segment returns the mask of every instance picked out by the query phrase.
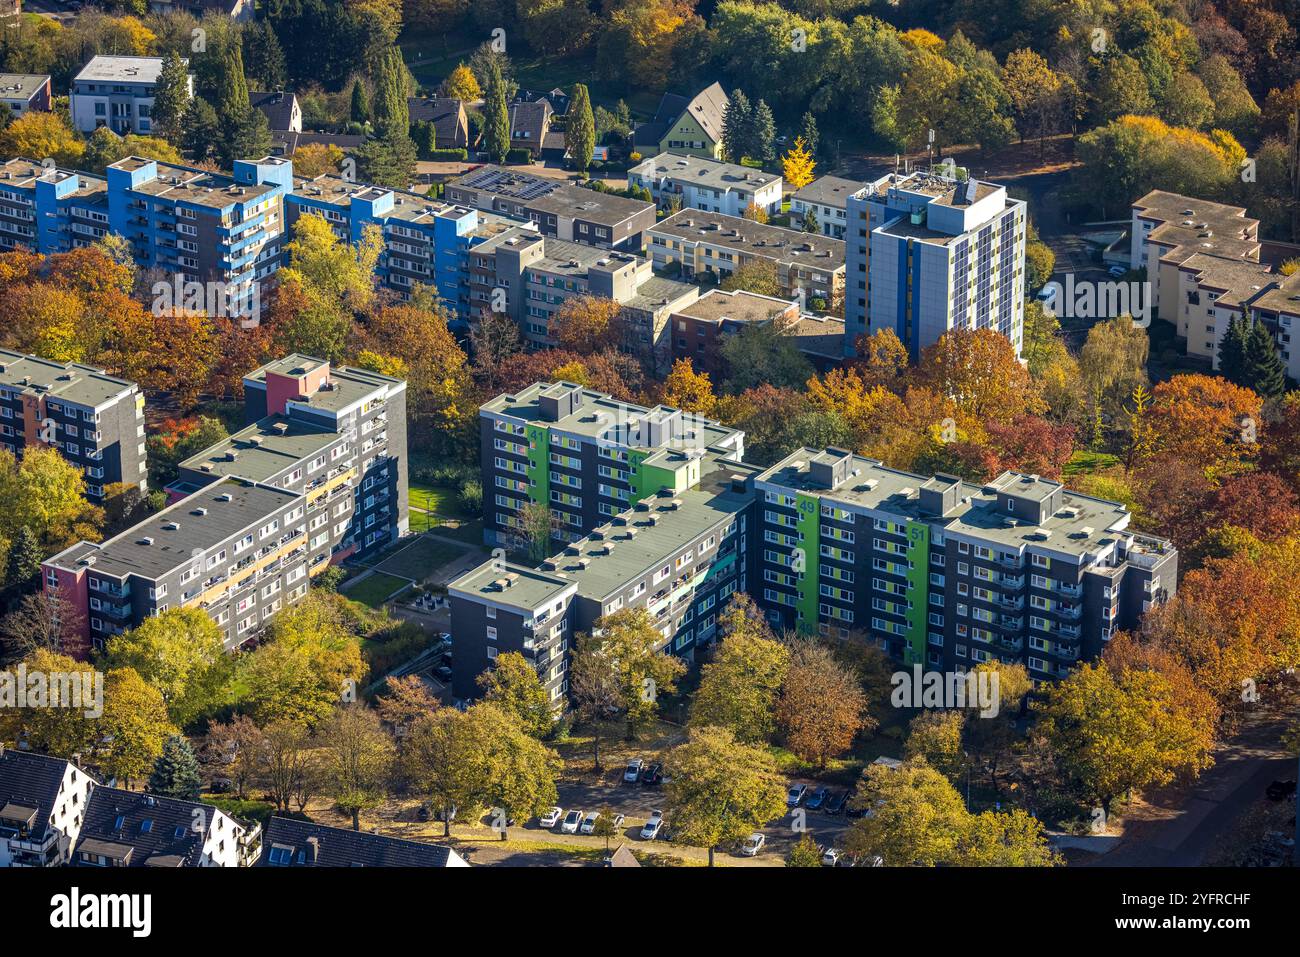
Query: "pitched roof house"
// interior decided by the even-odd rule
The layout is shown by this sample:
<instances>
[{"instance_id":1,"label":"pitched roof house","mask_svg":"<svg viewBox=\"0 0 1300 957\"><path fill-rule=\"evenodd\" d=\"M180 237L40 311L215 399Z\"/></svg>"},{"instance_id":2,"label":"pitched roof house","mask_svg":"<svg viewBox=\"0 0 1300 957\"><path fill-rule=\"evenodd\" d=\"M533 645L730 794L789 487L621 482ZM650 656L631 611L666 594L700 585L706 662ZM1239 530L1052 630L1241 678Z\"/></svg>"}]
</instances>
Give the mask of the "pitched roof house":
<instances>
[{"instance_id":1,"label":"pitched roof house","mask_svg":"<svg viewBox=\"0 0 1300 957\"><path fill-rule=\"evenodd\" d=\"M638 126L633 133L634 150L647 155L670 152L721 159L723 120L729 100L720 83L715 82L690 98L667 92L662 98L653 120Z\"/></svg>"},{"instance_id":2,"label":"pitched roof house","mask_svg":"<svg viewBox=\"0 0 1300 957\"><path fill-rule=\"evenodd\" d=\"M331 827L292 818L273 816L266 825L266 851L260 866L275 867L469 867L468 863L449 847L389 837L371 833Z\"/></svg>"},{"instance_id":3,"label":"pitched roof house","mask_svg":"<svg viewBox=\"0 0 1300 957\"><path fill-rule=\"evenodd\" d=\"M251 106L262 111L267 118L269 126L272 131L302 132L302 110L295 94L282 91L250 91L249 96Z\"/></svg>"},{"instance_id":4,"label":"pitched roof house","mask_svg":"<svg viewBox=\"0 0 1300 957\"><path fill-rule=\"evenodd\" d=\"M90 791L96 784L89 774L67 760L8 748L0 744L0 867L46 867L67 864L72 847L81 829Z\"/></svg>"},{"instance_id":5,"label":"pitched roof house","mask_svg":"<svg viewBox=\"0 0 1300 957\"><path fill-rule=\"evenodd\" d=\"M72 861L73 866L126 867L218 867L253 866L261 850L261 825L239 822L212 805L103 786L97 786L92 791Z\"/></svg>"},{"instance_id":6,"label":"pitched roof house","mask_svg":"<svg viewBox=\"0 0 1300 957\"><path fill-rule=\"evenodd\" d=\"M435 129L437 147L441 149L454 148L467 148L469 144L469 129L467 116L463 101L457 98L436 97L411 97L407 99L410 122L432 122Z\"/></svg>"}]
</instances>

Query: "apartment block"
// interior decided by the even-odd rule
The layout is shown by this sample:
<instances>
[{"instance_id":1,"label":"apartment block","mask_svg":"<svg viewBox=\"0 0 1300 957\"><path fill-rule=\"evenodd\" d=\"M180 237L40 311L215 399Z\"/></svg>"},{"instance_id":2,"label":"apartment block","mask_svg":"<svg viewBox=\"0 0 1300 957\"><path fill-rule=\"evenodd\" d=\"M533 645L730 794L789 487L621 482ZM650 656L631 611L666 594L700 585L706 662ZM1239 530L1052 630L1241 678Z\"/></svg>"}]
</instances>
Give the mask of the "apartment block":
<instances>
[{"instance_id":1,"label":"apartment block","mask_svg":"<svg viewBox=\"0 0 1300 957\"><path fill-rule=\"evenodd\" d=\"M655 275L649 260L630 253L607 250L542 236L530 228L520 227L505 232L470 250L470 300L479 314L492 311L510 315L520 326L527 344L538 349L556 345L550 325L555 312L569 299L591 295L612 299L621 305L633 339L627 345L646 354L664 371L669 361L668 318L672 311L692 302L700 295L695 286Z\"/></svg>"},{"instance_id":2,"label":"apartment block","mask_svg":"<svg viewBox=\"0 0 1300 957\"><path fill-rule=\"evenodd\" d=\"M151 113L156 88L164 62L163 57L148 57L95 55L73 79L70 88L70 109L73 127L84 133L90 133L100 126L106 126L119 135L129 134L152 135L153 130ZM193 76L187 76L189 94L193 96Z\"/></svg>"},{"instance_id":3,"label":"apartment block","mask_svg":"<svg viewBox=\"0 0 1300 957\"><path fill-rule=\"evenodd\" d=\"M232 477L219 480L174 503L132 528L101 543L81 542L47 559L42 565L45 587L71 603L84 636L98 649L113 636L135 627L151 616L172 607L200 608L220 626L228 649L236 648L257 636L276 612L306 595L308 583L307 497L302 493ZM324 560L312 570L324 570Z\"/></svg>"},{"instance_id":4,"label":"apartment block","mask_svg":"<svg viewBox=\"0 0 1300 957\"><path fill-rule=\"evenodd\" d=\"M588 189L558 180L493 165L485 165L448 182L444 193L446 201L535 223L543 236L609 249L639 252L644 244L644 232L655 223L655 204Z\"/></svg>"},{"instance_id":5,"label":"apartment block","mask_svg":"<svg viewBox=\"0 0 1300 957\"><path fill-rule=\"evenodd\" d=\"M326 174L310 179L298 179L286 202L290 230L302 214L317 214L329 223L340 240L354 244L360 241L367 226L378 226L383 232L384 250L375 269L379 281L406 299L421 285L434 288L443 307L463 322L471 313L468 252L476 246L520 224L494 213L483 213L471 207L437 202L418 194L350 182L339 175Z\"/></svg>"},{"instance_id":6,"label":"apartment block","mask_svg":"<svg viewBox=\"0 0 1300 957\"><path fill-rule=\"evenodd\" d=\"M1176 592L1177 551L1169 541L1129 531L1130 515L1123 505L1067 491L1060 483L1008 471L982 487L943 474L927 478L895 470L843 450L801 448L754 478L761 546L758 599L775 625L842 638L864 633L897 661L956 672L993 659L1022 663L1036 682L1064 677L1075 663L1096 657L1116 630L1134 627L1145 610Z\"/></svg>"},{"instance_id":7,"label":"apartment block","mask_svg":"<svg viewBox=\"0 0 1300 957\"><path fill-rule=\"evenodd\" d=\"M705 458L739 464L744 452L744 433L666 405L649 408L625 403L572 383L536 383L516 394L502 394L480 408L480 441L484 496L485 538L488 544L511 543L518 535L518 511L530 502L548 506L555 524L553 536L559 542L575 541L662 487L679 491L698 485Z\"/></svg>"},{"instance_id":8,"label":"apartment block","mask_svg":"<svg viewBox=\"0 0 1300 957\"><path fill-rule=\"evenodd\" d=\"M599 619L625 609L644 609L663 638L660 649L691 661L697 649L716 640L718 615L735 592L747 590L753 467L700 452L658 452L634 499L535 569L494 559L462 575L448 586L456 654L453 664L453 694L464 699L478 694L476 680L503 652L519 652L533 664L557 709L568 689L569 654L575 634L590 631Z\"/></svg>"},{"instance_id":9,"label":"apartment block","mask_svg":"<svg viewBox=\"0 0 1300 957\"><path fill-rule=\"evenodd\" d=\"M0 251L26 248L43 253L56 253L93 244L103 238L110 228L107 195L108 184L105 178L46 166L27 159L13 158L0 163Z\"/></svg>"},{"instance_id":10,"label":"apartment block","mask_svg":"<svg viewBox=\"0 0 1300 957\"><path fill-rule=\"evenodd\" d=\"M827 175L818 178L795 192L791 198L791 217L803 226L810 214L816 220L820 234L843 240L847 231L847 198L862 189L866 185L858 181Z\"/></svg>"},{"instance_id":11,"label":"apartment block","mask_svg":"<svg viewBox=\"0 0 1300 957\"><path fill-rule=\"evenodd\" d=\"M832 238L754 222L743 218L685 208L654 226L648 233L650 251L655 269L678 269L683 279L721 281L739 268L757 260L766 260L775 265L782 297L799 297L810 307L818 299L829 309L845 293L845 243Z\"/></svg>"},{"instance_id":12,"label":"apartment block","mask_svg":"<svg viewBox=\"0 0 1300 957\"><path fill-rule=\"evenodd\" d=\"M1240 263L1259 263L1261 248L1258 236L1259 221L1246 216L1245 208L1197 199L1165 191L1153 190L1132 204L1130 238L1130 268L1144 272L1150 285L1151 304L1157 317L1175 324L1190 344L1203 338L1183 329L1180 289L1179 267L1194 256L1212 256Z\"/></svg>"},{"instance_id":13,"label":"apartment block","mask_svg":"<svg viewBox=\"0 0 1300 957\"><path fill-rule=\"evenodd\" d=\"M29 447L53 447L84 474L87 497L96 502L103 500L105 486L119 483L145 490L147 479L144 397L136 383L105 374L103 370L76 363L59 363L0 349L0 447L20 458Z\"/></svg>"},{"instance_id":14,"label":"apartment block","mask_svg":"<svg viewBox=\"0 0 1300 957\"><path fill-rule=\"evenodd\" d=\"M660 208L668 209L675 200L683 207L741 217L751 203L773 216L780 213L783 194L782 176L739 165L697 156L672 153L663 153L644 160L628 171L629 186L640 187L648 190Z\"/></svg>"},{"instance_id":15,"label":"apartment block","mask_svg":"<svg viewBox=\"0 0 1300 957\"><path fill-rule=\"evenodd\" d=\"M20 117L30 111L50 111L52 101L50 75L12 74L0 74L0 102L4 103L15 117Z\"/></svg>"},{"instance_id":16,"label":"apartment block","mask_svg":"<svg viewBox=\"0 0 1300 957\"><path fill-rule=\"evenodd\" d=\"M68 864L82 828L91 791L95 782L86 772L64 759L12 749L0 741L0 867L54 867Z\"/></svg>"},{"instance_id":17,"label":"apartment block","mask_svg":"<svg viewBox=\"0 0 1300 957\"><path fill-rule=\"evenodd\" d=\"M716 374L723 371L720 348L726 336L736 333L749 325L776 322L787 329L799 320L799 301L761 295L743 290L726 291L713 288L692 303L675 311L671 317L671 342L673 359L690 359L694 369Z\"/></svg>"},{"instance_id":18,"label":"apartment block","mask_svg":"<svg viewBox=\"0 0 1300 957\"><path fill-rule=\"evenodd\" d=\"M847 275L845 297L845 355L854 355L857 337L886 329L894 330L915 361L922 350L952 329L993 329L1004 335L1020 355L1023 338L1024 264L1026 237L1026 203L1008 197L1005 187L972 179L962 181L930 172L890 173L846 197Z\"/></svg>"}]
</instances>

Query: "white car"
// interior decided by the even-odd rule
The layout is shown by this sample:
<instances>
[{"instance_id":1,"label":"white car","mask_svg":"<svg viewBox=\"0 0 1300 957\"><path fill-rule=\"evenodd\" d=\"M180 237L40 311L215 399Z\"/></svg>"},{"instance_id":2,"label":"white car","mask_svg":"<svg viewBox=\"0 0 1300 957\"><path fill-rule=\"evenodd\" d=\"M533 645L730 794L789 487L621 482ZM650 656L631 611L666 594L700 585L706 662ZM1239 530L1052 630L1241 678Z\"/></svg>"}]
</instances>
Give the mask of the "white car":
<instances>
[{"instance_id":1,"label":"white car","mask_svg":"<svg viewBox=\"0 0 1300 957\"><path fill-rule=\"evenodd\" d=\"M828 866L832 867L837 866L843 853L838 849L832 847L827 849L823 854L821 859L823 866Z\"/></svg>"},{"instance_id":2,"label":"white car","mask_svg":"<svg viewBox=\"0 0 1300 957\"><path fill-rule=\"evenodd\" d=\"M745 840L740 849L740 853L744 856L755 857L765 845L765 836L761 833L755 832Z\"/></svg>"},{"instance_id":3,"label":"white car","mask_svg":"<svg viewBox=\"0 0 1300 957\"><path fill-rule=\"evenodd\" d=\"M578 810L570 810L564 817L560 825L560 832L563 834L577 834L580 825L584 816L582 811Z\"/></svg>"},{"instance_id":4,"label":"white car","mask_svg":"<svg viewBox=\"0 0 1300 957\"><path fill-rule=\"evenodd\" d=\"M629 761L622 780L626 783L637 783L640 777L644 764L642 758L636 758Z\"/></svg>"},{"instance_id":5,"label":"white car","mask_svg":"<svg viewBox=\"0 0 1300 957\"><path fill-rule=\"evenodd\" d=\"M553 829L564 815L564 810L559 807L551 807L543 814L539 816L539 826L544 829Z\"/></svg>"},{"instance_id":6,"label":"white car","mask_svg":"<svg viewBox=\"0 0 1300 957\"><path fill-rule=\"evenodd\" d=\"M593 811L588 813L581 823L579 830L580 834L589 835L593 833L596 823L600 816L600 812Z\"/></svg>"},{"instance_id":7,"label":"white car","mask_svg":"<svg viewBox=\"0 0 1300 957\"><path fill-rule=\"evenodd\" d=\"M652 810L650 817L640 831L641 840L652 841L658 837L663 825L663 812L660 810Z\"/></svg>"}]
</instances>

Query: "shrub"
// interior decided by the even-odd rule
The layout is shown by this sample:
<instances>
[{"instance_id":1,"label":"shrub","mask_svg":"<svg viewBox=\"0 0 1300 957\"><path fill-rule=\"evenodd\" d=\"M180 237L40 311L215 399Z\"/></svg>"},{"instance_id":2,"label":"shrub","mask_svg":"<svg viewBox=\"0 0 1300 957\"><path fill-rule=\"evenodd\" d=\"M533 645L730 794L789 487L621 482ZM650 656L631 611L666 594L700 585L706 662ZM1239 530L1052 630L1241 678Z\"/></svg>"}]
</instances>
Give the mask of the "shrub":
<instances>
[{"instance_id":1,"label":"shrub","mask_svg":"<svg viewBox=\"0 0 1300 957\"><path fill-rule=\"evenodd\" d=\"M472 515L478 515L482 513L483 493L481 483L476 480L468 480L461 487L459 495L460 503L465 510Z\"/></svg>"},{"instance_id":2,"label":"shrub","mask_svg":"<svg viewBox=\"0 0 1300 957\"><path fill-rule=\"evenodd\" d=\"M440 148L428 151L427 160L435 162L451 162L458 161L465 162L468 158L468 151L464 148Z\"/></svg>"},{"instance_id":3,"label":"shrub","mask_svg":"<svg viewBox=\"0 0 1300 957\"><path fill-rule=\"evenodd\" d=\"M533 157L532 150L524 148L509 149L506 154L505 161L508 164L531 164Z\"/></svg>"}]
</instances>

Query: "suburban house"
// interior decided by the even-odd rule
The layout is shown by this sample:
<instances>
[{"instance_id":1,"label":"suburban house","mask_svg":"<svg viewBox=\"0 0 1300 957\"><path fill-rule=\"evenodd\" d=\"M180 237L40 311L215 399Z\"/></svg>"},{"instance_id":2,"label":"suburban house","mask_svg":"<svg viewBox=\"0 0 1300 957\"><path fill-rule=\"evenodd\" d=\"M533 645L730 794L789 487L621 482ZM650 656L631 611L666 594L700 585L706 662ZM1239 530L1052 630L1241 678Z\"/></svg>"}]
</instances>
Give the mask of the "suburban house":
<instances>
[{"instance_id":1,"label":"suburban house","mask_svg":"<svg viewBox=\"0 0 1300 957\"><path fill-rule=\"evenodd\" d=\"M697 156L674 153L665 153L644 160L628 171L629 186L646 188L660 207L667 209L676 201L683 207L741 217L751 203L772 216L780 212L783 193L783 180L780 175Z\"/></svg>"},{"instance_id":2,"label":"suburban house","mask_svg":"<svg viewBox=\"0 0 1300 957\"><path fill-rule=\"evenodd\" d=\"M100 785L92 788L80 833L74 847L71 865L83 867L246 867L254 865L261 852L261 825L238 821L212 805Z\"/></svg>"},{"instance_id":3,"label":"suburban house","mask_svg":"<svg viewBox=\"0 0 1300 957\"><path fill-rule=\"evenodd\" d=\"M518 150L528 150L534 158L541 156L545 139L550 130L553 111L549 100L542 99L532 102L512 102L508 108L508 117L510 133L510 148Z\"/></svg>"},{"instance_id":4,"label":"suburban house","mask_svg":"<svg viewBox=\"0 0 1300 957\"><path fill-rule=\"evenodd\" d=\"M534 102L540 100L545 100L549 102L554 114L560 116L567 114L570 103L570 94L561 88L555 88L548 91L540 91L524 89L517 90L513 99L522 102Z\"/></svg>"},{"instance_id":5,"label":"suburban house","mask_svg":"<svg viewBox=\"0 0 1300 957\"><path fill-rule=\"evenodd\" d=\"M436 147L442 149L467 148L469 144L469 128L467 115L462 99L435 96L431 97L408 97L408 110L410 123L425 122L434 124Z\"/></svg>"},{"instance_id":6,"label":"suburban house","mask_svg":"<svg viewBox=\"0 0 1300 957\"><path fill-rule=\"evenodd\" d=\"M249 91L250 106L261 111L267 118L269 127L273 132L302 132L302 110L295 93L281 91Z\"/></svg>"},{"instance_id":7,"label":"suburban house","mask_svg":"<svg viewBox=\"0 0 1300 957\"><path fill-rule=\"evenodd\" d=\"M796 191L791 198L792 219L802 226L805 222L808 212L812 213L818 225L818 231L823 235L843 240L847 228L846 209L847 198L862 188L865 183L828 175L819 178Z\"/></svg>"},{"instance_id":8,"label":"suburban house","mask_svg":"<svg viewBox=\"0 0 1300 957\"><path fill-rule=\"evenodd\" d=\"M267 823L259 867L411 867L432 868L469 867L468 863L455 851L447 846L400 839L362 831L330 827L316 823L275 815Z\"/></svg>"},{"instance_id":9,"label":"suburban house","mask_svg":"<svg viewBox=\"0 0 1300 957\"><path fill-rule=\"evenodd\" d=\"M48 111L51 107L51 88L50 75L12 74L0 74L0 102L4 103L16 118L30 111Z\"/></svg>"},{"instance_id":10,"label":"suburban house","mask_svg":"<svg viewBox=\"0 0 1300 957\"><path fill-rule=\"evenodd\" d=\"M691 98L671 93L664 94L653 119L636 127L633 134L633 149L644 155L657 155L668 151L716 159L721 159L722 148L723 119L729 101L721 85L715 82Z\"/></svg>"},{"instance_id":11,"label":"suburban house","mask_svg":"<svg viewBox=\"0 0 1300 957\"><path fill-rule=\"evenodd\" d=\"M721 214L685 209L660 222L648 231L649 248L656 270L678 267L683 280L710 278L719 282L739 268L757 260L767 260L775 265L780 286L780 295L794 297L802 293L806 305L816 308L813 300L821 300L828 308L843 294L845 278L845 245L843 241Z\"/></svg>"},{"instance_id":12,"label":"suburban house","mask_svg":"<svg viewBox=\"0 0 1300 957\"><path fill-rule=\"evenodd\" d=\"M154 99L154 92L164 60L160 57L113 56L95 55L72 80L70 91L70 110L73 127L84 133L90 133L100 126L106 126L120 135L131 133L147 135L152 133L151 111ZM193 92L193 75L187 77L190 96Z\"/></svg>"},{"instance_id":13,"label":"suburban house","mask_svg":"<svg viewBox=\"0 0 1300 957\"><path fill-rule=\"evenodd\" d=\"M68 760L9 748L0 741L0 867L53 867L67 864L82 828L91 791L95 782L86 772Z\"/></svg>"}]
</instances>

